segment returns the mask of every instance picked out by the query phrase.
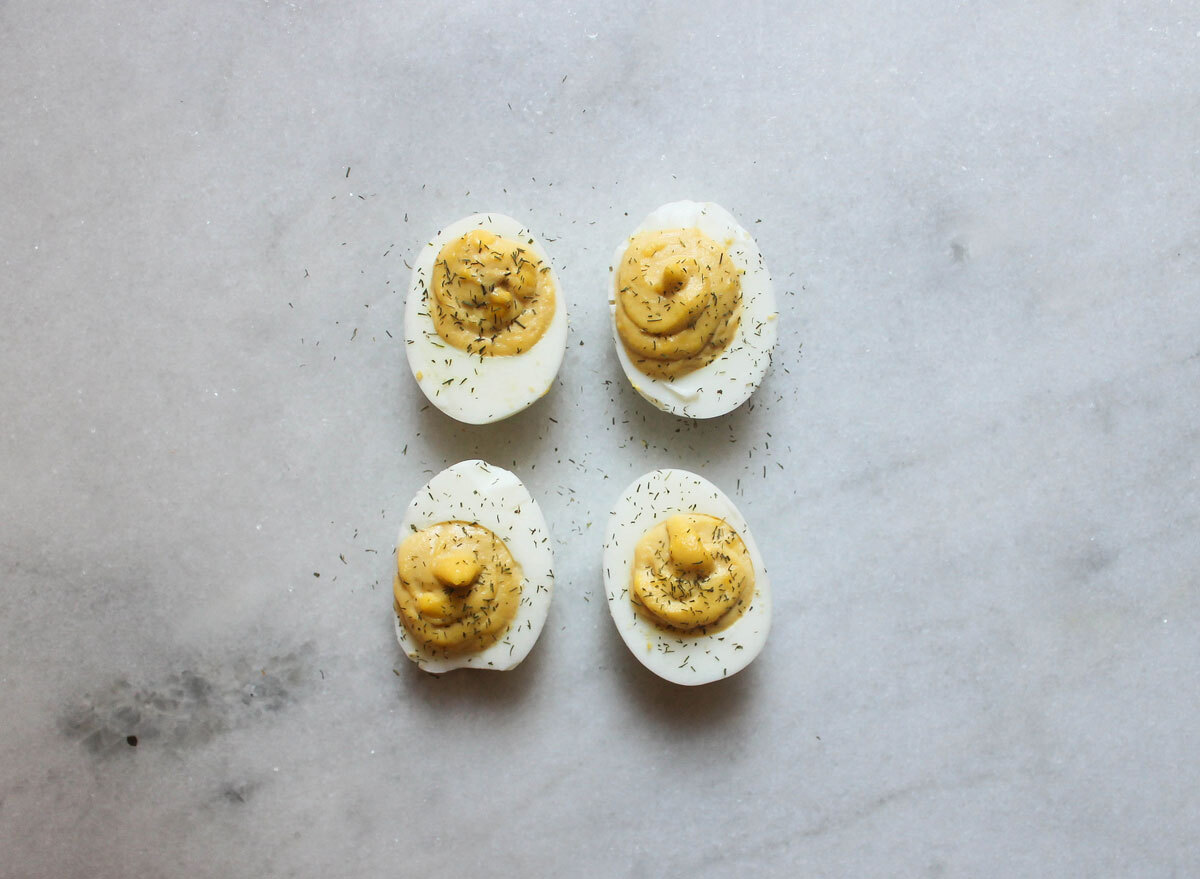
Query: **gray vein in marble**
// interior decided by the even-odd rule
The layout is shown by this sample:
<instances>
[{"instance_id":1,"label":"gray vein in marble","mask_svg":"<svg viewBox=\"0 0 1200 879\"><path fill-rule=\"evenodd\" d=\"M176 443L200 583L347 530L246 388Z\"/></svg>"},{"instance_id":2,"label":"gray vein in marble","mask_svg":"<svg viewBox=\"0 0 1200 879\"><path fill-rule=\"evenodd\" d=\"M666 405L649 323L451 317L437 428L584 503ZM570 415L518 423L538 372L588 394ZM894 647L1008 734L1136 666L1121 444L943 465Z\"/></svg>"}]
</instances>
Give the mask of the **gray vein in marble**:
<instances>
[{"instance_id":1,"label":"gray vein in marble","mask_svg":"<svg viewBox=\"0 0 1200 879\"><path fill-rule=\"evenodd\" d=\"M253 724L265 715L278 713L302 697L310 686L314 665L314 646L309 642L293 651L256 662L243 657L211 661L196 669L185 669L148 684L134 686L127 678L119 678L99 691L72 702L58 722L62 734L98 757L109 757L133 747L194 748L235 727Z\"/></svg>"}]
</instances>

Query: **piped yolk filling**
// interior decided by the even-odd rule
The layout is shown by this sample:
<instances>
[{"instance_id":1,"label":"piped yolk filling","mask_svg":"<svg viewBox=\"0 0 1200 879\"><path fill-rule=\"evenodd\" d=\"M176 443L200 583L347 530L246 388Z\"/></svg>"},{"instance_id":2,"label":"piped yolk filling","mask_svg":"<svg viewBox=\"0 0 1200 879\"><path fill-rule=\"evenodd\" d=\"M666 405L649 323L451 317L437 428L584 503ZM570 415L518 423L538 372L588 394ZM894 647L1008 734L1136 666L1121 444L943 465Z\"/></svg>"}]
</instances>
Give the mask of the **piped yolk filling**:
<instances>
[{"instance_id":1,"label":"piped yolk filling","mask_svg":"<svg viewBox=\"0 0 1200 879\"><path fill-rule=\"evenodd\" d=\"M431 276L429 311L439 336L447 343L461 350L484 356L512 356L529 350L544 335L554 316L555 290L550 267L520 242L501 237L485 229L476 229L445 244L438 253Z\"/></svg>"},{"instance_id":2,"label":"piped yolk filling","mask_svg":"<svg viewBox=\"0 0 1200 879\"><path fill-rule=\"evenodd\" d=\"M503 540L484 526L464 521L449 521L433 525L409 535L397 549L397 571L394 583L394 606L403 624L413 638L429 649L450 654L482 650L499 640L511 624L519 605L523 578L521 569Z\"/></svg>"},{"instance_id":3,"label":"piped yolk filling","mask_svg":"<svg viewBox=\"0 0 1200 879\"><path fill-rule=\"evenodd\" d=\"M726 628L744 612L752 600L754 588L753 565L741 536L724 520L704 514L678 514L648 529L635 548L632 576L631 598L639 612L661 627L687 632L698 631L711 632Z\"/></svg>"},{"instance_id":4,"label":"piped yolk filling","mask_svg":"<svg viewBox=\"0 0 1200 879\"><path fill-rule=\"evenodd\" d=\"M725 247L696 228L649 231L631 238L618 269L615 318L618 334L629 356L639 370L653 377L674 378L695 371L716 359L735 337L741 312L741 270L736 267Z\"/></svg>"}]
</instances>

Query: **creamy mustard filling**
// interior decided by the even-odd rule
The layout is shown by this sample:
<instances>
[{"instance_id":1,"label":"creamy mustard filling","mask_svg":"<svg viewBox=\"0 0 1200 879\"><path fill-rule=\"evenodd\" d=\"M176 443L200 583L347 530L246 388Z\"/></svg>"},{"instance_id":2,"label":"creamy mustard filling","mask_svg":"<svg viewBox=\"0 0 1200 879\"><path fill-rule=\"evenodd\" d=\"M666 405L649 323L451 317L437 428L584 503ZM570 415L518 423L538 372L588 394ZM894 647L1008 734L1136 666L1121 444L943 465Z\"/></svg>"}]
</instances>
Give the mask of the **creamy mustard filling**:
<instances>
[{"instance_id":1,"label":"creamy mustard filling","mask_svg":"<svg viewBox=\"0 0 1200 879\"><path fill-rule=\"evenodd\" d=\"M672 378L688 374L710 363L727 347L736 334L741 312L741 271L734 264L725 247L696 228L645 232L632 237L617 271L616 328L629 357L642 372L653 377Z\"/></svg>"},{"instance_id":2,"label":"creamy mustard filling","mask_svg":"<svg viewBox=\"0 0 1200 879\"><path fill-rule=\"evenodd\" d=\"M719 631L735 621L748 607L754 594L754 570L746 546L740 535L724 520L704 514L680 514L671 517L647 530L635 548L632 576L631 598L640 612L660 626L681 631Z\"/></svg>"},{"instance_id":3,"label":"creamy mustard filling","mask_svg":"<svg viewBox=\"0 0 1200 879\"><path fill-rule=\"evenodd\" d=\"M447 653L457 653L482 650L501 638L514 618L520 601L522 582L522 570L501 538L483 526L465 521L446 521L410 534L397 549L397 571L394 583L394 607L411 636L426 647Z\"/></svg>"},{"instance_id":4,"label":"creamy mustard filling","mask_svg":"<svg viewBox=\"0 0 1200 879\"><path fill-rule=\"evenodd\" d=\"M500 237L485 229L476 229L444 245L437 256L431 277L429 311L439 336L450 345L473 354L488 356L510 356L526 352L544 335L552 320L555 309L555 291L550 268L525 246L516 241Z\"/></svg>"}]
</instances>

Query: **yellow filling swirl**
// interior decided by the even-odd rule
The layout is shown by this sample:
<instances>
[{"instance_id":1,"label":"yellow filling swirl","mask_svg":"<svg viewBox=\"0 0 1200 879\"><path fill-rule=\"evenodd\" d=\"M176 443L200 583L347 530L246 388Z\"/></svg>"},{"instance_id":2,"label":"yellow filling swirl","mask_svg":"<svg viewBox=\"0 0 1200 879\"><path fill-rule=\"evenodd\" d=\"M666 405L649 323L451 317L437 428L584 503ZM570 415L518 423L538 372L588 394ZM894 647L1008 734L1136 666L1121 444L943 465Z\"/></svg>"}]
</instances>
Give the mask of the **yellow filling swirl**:
<instances>
[{"instance_id":1,"label":"yellow filling swirl","mask_svg":"<svg viewBox=\"0 0 1200 879\"><path fill-rule=\"evenodd\" d=\"M725 247L695 228L644 232L631 239L617 272L616 326L627 353L641 371L654 377L669 378L687 374L711 362L726 348L735 335L740 319L741 297L740 271L734 264Z\"/></svg>"},{"instance_id":2,"label":"yellow filling swirl","mask_svg":"<svg viewBox=\"0 0 1200 879\"><path fill-rule=\"evenodd\" d=\"M635 550L632 577L632 598L635 604L651 621L668 628L685 631L700 629L715 631L726 627L740 616L750 604L754 590L754 570L745 543L737 532L725 521L705 514L682 514L673 516L649 529L640 540Z\"/></svg>"},{"instance_id":3,"label":"yellow filling swirl","mask_svg":"<svg viewBox=\"0 0 1200 879\"><path fill-rule=\"evenodd\" d=\"M394 584L394 606L409 634L426 647L447 653L456 653L482 650L500 639L515 616L519 604L523 579L522 570L501 538L483 526L465 521L449 521L436 524L411 534L397 549L397 572Z\"/></svg>"},{"instance_id":4,"label":"yellow filling swirl","mask_svg":"<svg viewBox=\"0 0 1200 879\"><path fill-rule=\"evenodd\" d=\"M432 271L430 313L439 336L452 346L475 355L510 356L527 351L543 336L550 324L555 311L555 291L550 269L531 251L520 243L483 229L476 229L445 244L439 252Z\"/></svg>"}]
</instances>

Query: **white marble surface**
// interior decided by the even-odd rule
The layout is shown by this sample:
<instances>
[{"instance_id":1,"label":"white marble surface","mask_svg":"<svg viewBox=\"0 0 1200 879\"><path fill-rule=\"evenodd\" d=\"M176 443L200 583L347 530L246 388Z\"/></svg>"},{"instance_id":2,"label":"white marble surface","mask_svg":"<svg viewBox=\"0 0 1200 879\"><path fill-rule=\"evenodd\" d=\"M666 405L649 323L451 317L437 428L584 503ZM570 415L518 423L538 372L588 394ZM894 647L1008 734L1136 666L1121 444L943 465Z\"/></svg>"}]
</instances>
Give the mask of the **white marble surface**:
<instances>
[{"instance_id":1,"label":"white marble surface","mask_svg":"<svg viewBox=\"0 0 1200 879\"><path fill-rule=\"evenodd\" d=\"M609 5L570 12L497 3L147 3L9 0L0 4L0 203L3 527L0 531L0 875L6 877L507 875L1200 876L1200 459L1200 10L1195 3L1124 2ZM659 415L628 389L607 338L604 281L614 244L648 210L679 197L724 203L754 231L783 295L779 357L752 405L708 424ZM631 478L663 464L699 470L737 498L775 575L776 625L763 656L740 677L700 690L679 690L648 675L619 642L601 599L599 534L609 505ZM424 677L399 654L389 614L390 545L408 496L436 469L474 455L514 469L540 500L554 529L559 587L541 643L517 672ZM523 415L494 428L462 428L424 405L398 342L405 259L440 225L477 209L508 211L546 236L570 299L572 333L559 387Z\"/></svg>"}]
</instances>

